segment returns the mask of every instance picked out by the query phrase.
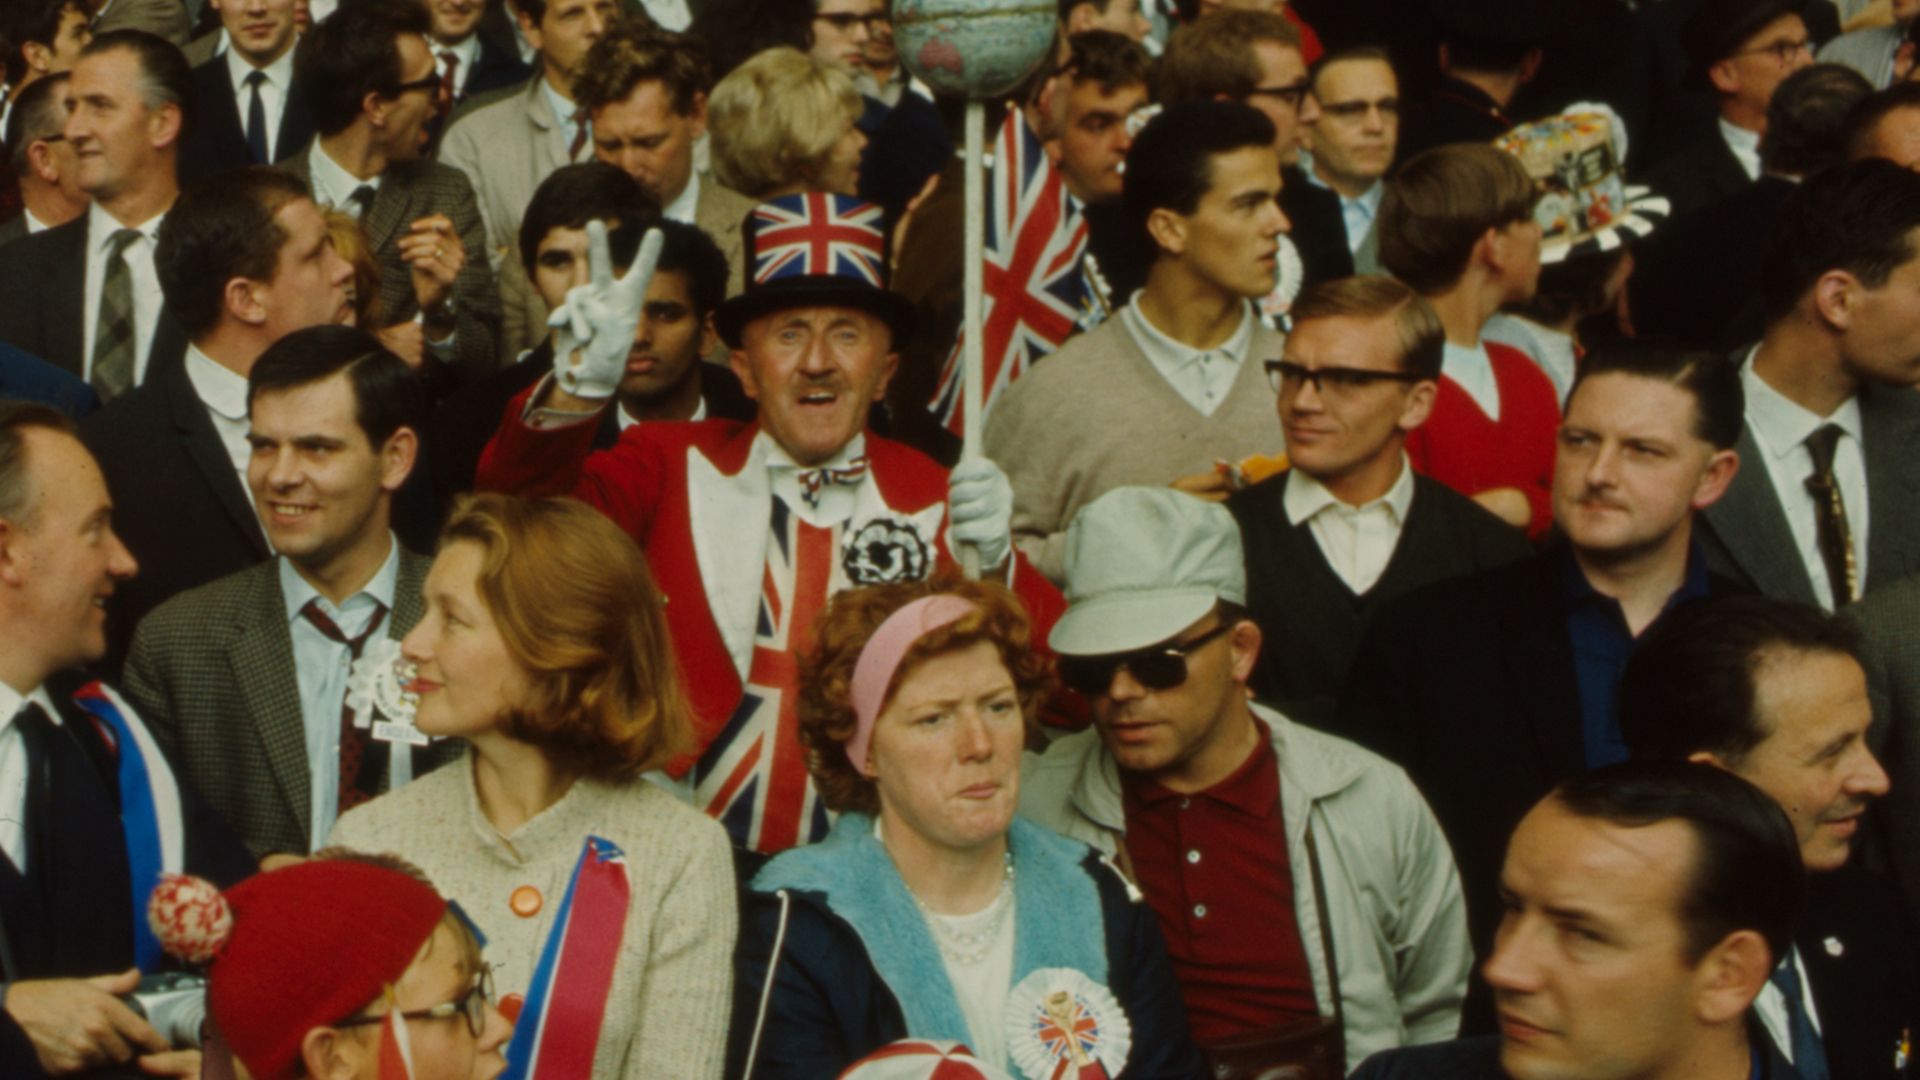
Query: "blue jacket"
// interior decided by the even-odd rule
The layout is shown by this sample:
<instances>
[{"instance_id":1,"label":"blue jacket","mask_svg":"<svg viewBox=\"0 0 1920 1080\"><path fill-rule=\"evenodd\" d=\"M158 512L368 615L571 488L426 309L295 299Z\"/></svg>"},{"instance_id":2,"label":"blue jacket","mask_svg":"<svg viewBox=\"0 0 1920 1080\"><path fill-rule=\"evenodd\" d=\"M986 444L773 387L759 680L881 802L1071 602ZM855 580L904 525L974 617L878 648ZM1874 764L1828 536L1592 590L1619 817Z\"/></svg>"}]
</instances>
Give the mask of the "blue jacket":
<instances>
[{"instance_id":1,"label":"blue jacket","mask_svg":"<svg viewBox=\"0 0 1920 1080\"><path fill-rule=\"evenodd\" d=\"M782 853L760 870L744 893L736 983L737 1004L732 1061L739 1070L753 1052L752 1080L814 1080L837 1075L855 1061L888 1043L907 1037L969 1041L969 1032L924 919L873 832L872 818L847 813L822 842ZM1107 987L1124 1010L1131 1028L1131 1047L1124 1067L1127 1080L1194 1080L1205 1076L1154 913L1131 895L1123 879L1087 847L1017 818L1009 835L1016 873L1014 984L1038 968L1070 967Z\"/></svg>"}]
</instances>

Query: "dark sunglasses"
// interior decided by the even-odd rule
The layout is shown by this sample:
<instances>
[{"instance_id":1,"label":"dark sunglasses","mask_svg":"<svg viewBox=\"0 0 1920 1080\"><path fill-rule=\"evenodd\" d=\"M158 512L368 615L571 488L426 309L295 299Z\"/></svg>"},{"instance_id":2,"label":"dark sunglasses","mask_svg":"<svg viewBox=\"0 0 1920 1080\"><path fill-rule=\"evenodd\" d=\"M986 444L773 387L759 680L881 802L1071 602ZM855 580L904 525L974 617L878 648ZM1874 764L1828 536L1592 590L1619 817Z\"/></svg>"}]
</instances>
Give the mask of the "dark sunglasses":
<instances>
[{"instance_id":1,"label":"dark sunglasses","mask_svg":"<svg viewBox=\"0 0 1920 1080\"><path fill-rule=\"evenodd\" d=\"M1276 392L1296 391L1303 382L1310 382L1319 394L1343 394L1355 392L1380 382L1394 382L1409 383L1422 381L1425 377L1414 372L1332 367L1311 368L1289 360L1268 360L1263 363L1270 383Z\"/></svg>"},{"instance_id":2,"label":"dark sunglasses","mask_svg":"<svg viewBox=\"0 0 1920 1080\"><path fill-rule=\"evenodd\" d=\"M400 1014L406 1020L441 1019L463 1014L470 1032L476 1039L482 1035L486 1026L488 1005L493 1001L493 984L490 965L483 965L471 988L458 999L420 1010L404 1011ZM333 1028L344 1028L384 1023L387 1017L383 1015L356 1016L334 1023Z\"/></svg>"},{"instance_id":3,"label":"dark sunglasses","mask_svg":"<svg viewBox=\"0 0 1920 1080\"><path fill-rule=\"evenodd\" d=\"M1063 683L1069 688L1089 697L1105 695L1119 670L1124 667L1133 679L1149 690L1167 690L1183 684L1188 677L1187 656L1193 651L1228 632L1234 624L1223 623L1186 642L1123 653L1098 656L1059 656L1058 672Z\"/></svg>"},{"instance_id":4,"label":"dark sunglasses","mask_svg":"<svg viewBox=\"0 0 1920 1080\"><path fill-rule=\"evenodd\" d=\"M409 91L420 90L432 91L437 93L442 84L442 75L437 71L418 79L397 84L389 96L396 98Z\"/></svg>"}]
</instances>

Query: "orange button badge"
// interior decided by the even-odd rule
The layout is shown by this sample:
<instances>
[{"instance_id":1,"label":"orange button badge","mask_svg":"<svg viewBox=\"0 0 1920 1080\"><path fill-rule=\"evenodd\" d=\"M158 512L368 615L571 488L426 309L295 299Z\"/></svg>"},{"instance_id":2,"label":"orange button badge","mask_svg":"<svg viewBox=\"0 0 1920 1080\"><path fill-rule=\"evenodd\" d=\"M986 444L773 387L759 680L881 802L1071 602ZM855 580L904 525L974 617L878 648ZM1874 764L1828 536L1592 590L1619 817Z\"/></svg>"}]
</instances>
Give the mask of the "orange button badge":
<instances>
[{"instance_id":1,"label":"orange button badge","mask_svg":"<svg viewBox=\"0 0 1920 1080\"><path fill-rule=\"evenodd\" d=\"M512 891L509 902L511 910L519 917L530 918L538 914L543 904L543 898L539 890L530 885L521 885Z\"/></svg>"}]
</instances>

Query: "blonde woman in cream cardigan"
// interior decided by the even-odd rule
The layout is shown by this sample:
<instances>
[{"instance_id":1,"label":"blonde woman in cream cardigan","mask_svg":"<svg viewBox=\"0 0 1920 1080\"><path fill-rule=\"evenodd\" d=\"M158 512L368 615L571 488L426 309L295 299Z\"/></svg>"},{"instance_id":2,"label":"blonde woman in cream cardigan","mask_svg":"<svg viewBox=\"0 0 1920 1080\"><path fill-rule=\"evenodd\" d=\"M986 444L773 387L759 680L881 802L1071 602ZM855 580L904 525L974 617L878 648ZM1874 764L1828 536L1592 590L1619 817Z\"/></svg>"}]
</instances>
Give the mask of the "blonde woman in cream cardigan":
<instances>
[{"instance_id":1,"label":"blonde woman in cream cardigan","mask_svg":"<svg viewBox=\"0 0 1920 1080\"><path fill-rule=\"evenodd\" d=\"M533 1061L539 1075L605 1078L718 1078L723 1070L737 914L729 845L720 825L640 777L684 750L690 731L657 592L638 549L615 525L579 502L484 495L462 502L446 526L426 585L426 615L401 647L415 666L416 728L425 734L464 738L472 747L467 757L342 816L330 842L368 851L395 853L417 865L478 924L503 1011L517 1020L508 1062Z\"/></svg>"}]
</instances>

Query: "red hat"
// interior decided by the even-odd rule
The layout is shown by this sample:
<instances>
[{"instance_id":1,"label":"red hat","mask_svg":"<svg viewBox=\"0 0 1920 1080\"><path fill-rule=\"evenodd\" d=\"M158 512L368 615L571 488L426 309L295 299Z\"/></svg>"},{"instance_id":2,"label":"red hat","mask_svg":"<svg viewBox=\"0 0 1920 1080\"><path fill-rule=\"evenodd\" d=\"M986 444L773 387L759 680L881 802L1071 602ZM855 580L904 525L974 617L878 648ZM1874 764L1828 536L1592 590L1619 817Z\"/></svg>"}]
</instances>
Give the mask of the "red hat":
<instances>
[{"instance_id":1,"label":"red hat","mask_svg":"<svg viewBox=\"0 0 1920 1080\"><path fill-rule=\"evenodd\" d=\"M277 1080L295 1075L301 1043L308 1031L345 1019L377 998L408 969L449 906L431 887L394 869L348 860L321 860L302 863L251 877L221 895L195 879L170 878L155 890L148 915L167 950L192 961L209 959L209 1009L226 1040L256 1080Z\"/></svg>"}]
</instances>

